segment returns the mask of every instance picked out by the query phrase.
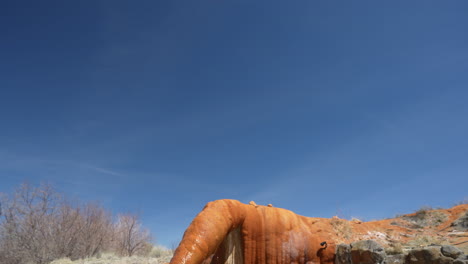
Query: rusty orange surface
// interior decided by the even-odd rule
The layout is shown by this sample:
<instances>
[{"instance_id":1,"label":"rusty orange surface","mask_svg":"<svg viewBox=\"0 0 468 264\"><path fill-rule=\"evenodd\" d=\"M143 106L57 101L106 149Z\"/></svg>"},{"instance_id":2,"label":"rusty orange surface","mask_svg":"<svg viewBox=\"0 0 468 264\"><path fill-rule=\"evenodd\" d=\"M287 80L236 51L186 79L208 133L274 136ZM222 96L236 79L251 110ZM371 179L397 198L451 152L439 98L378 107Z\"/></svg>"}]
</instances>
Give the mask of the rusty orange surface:
<instances>
[{"instance_id":1,"label":"rusty orange surface","mask_svg":"<svg viewBox=\"0 0 468 264\"><path fill-rule=\"evenodd\" d=\"M468 210L468 205L460 205L443 211L448 216L447 220L436 227L424 228L416 230L399 223L405 220L399 218L368 222L364 222L356 220L352 221L336 218L317 218L301 216L285 209L259 205L254 203L244 204L235 200L219 200L208 203L205 207L194 219L186 231L170 263L175 264L292 264L334 263L336 244L366 239L374 239L384 246L392 242L397 241L404 243L422 232L429 234L436 231L438 235L449 230L450 224L462 214Z\"/></svg>"}]
</instances>

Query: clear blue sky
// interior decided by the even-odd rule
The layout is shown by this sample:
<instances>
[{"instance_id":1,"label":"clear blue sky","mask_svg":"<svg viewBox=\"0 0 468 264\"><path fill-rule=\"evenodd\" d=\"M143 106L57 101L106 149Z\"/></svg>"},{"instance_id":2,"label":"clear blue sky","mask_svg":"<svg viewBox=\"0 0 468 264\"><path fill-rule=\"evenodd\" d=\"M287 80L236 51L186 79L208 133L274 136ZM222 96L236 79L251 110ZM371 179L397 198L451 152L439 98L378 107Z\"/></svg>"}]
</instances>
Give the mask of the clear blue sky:
<instances>
[{"instance_id":1,"label":"clear blue sky","mask_svg":"<svg viewBox=\"0 0 468 264\"><path fill-rule=\"evenodd\" d=\"M468 1L107 1L3 1L0 5L0 192L10 192L23 181L51 183L60 191L85 201L97 200L116 212L139 212L159 243L170 247L179 241L186 227L207 202L224 197L287 208L306 216L330 217L334 215L375 219L413 211L424 205L448 207L468 197Z\"/></svg>"}]
</instances>

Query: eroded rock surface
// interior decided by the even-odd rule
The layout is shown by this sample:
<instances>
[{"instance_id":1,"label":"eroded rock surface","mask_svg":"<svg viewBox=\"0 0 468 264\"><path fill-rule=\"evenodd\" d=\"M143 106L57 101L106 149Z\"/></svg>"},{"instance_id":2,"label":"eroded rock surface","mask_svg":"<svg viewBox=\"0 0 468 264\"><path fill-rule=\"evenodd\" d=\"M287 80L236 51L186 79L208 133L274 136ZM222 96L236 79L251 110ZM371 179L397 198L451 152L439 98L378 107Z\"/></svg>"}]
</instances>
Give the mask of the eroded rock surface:
<instances>
[{"instance_id":1,"label":"eroded rock surface","mask_svg":"<svg viewBox=\"0 0 468 264\"><path fill-rule=\"evenodd\" d=\"M456 247L451 245L443 245L441 248L441 253L445 256L456 259L463 255L463 251Z\"/></svg>"},{"instance_id":2,"label":"eroded rock surface","mask_svg":"<svg viewBox=\"0 0 468 264\"><path fill-rule=\"evenodd\" d=\"M457 229L463 231L468 231L468 212L467 212L464 214L459 218L455 221L453 222L452 226L453 226Z\"/></svg>"},{"instance_id":3,"label":"eroded rock surface","mask_svg":"<svg viewBox=\"0 0 468 264\"><path fill-rule=\"evenodd\" d=\"M338 246L337 244L336 251L335 264L351 264L351 249L350 245L346 244L339 244Z\"/></svg>"},{"instance_id":4,"label":"eroded rock surface","mask_svg":"<svg viewBox=\"0 0 468 264\"><path fill-rule=\"evenodd\" d=\"M351 263L356 264L381 264L385 263L386 255L383 247L376 242L372 240L364 240L360 241L354 242L350 244L351 250Z\"/></svg>"},{"instance_id":5,"label":"eroded rock surface","mask_svg":"<svg viewBox=\"0 0 468 264\"><path fill-rule=\"evenodd\" d=\"M304 217L282 208L258 205L254 202L244 204L234 200L218 200L207 204L203 210L196 216L186 231L172 259L171 264L326 264L406 263L443 263L468 264L468 258L458 250L451 247L427 246L442 239L448 234L452 234L447 241L457 245L463 245L464 233L454 237L454 225L458 228L465 226L465 218L459 217L468 210L468 205L460 205L447 210L434 210L440 213L412 213L408 216L432 217L432 219L422 219L426 225L413 228L408 225L408 217L400 217L373 222L352 221L336 218L329 219ZM390 254L386 255L384 248L394 247Z\"/></svg>"},{"instance_id":6,"label":"eroded rock surface","mask_svg":"<svg viewBox=\"0 0 468 264\"><path fill-rule=\"evenodd\" d=\"M171 264L199 264L203 263L220 264L229 263L244 264L286 264L295 263L299 264L314 263L333 264L335 255L335 245L329 234L320 231L321 224L313 225L313 219L298 215L288 210L272 207L247 205L234 200L220 200L208 203L202 211L195 218L186 231L180 244L174 254ZM321 242L327 242L322 247Z\"/></svg>"}]
</instances>

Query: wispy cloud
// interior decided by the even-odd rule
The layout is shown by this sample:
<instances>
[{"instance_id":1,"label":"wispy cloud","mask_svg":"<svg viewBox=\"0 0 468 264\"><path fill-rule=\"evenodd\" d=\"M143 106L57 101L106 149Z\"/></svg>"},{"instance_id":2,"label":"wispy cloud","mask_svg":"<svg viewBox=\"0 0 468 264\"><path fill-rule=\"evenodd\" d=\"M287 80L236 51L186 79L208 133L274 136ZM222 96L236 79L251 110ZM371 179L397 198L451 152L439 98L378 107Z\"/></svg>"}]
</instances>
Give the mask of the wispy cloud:
<instances>
[{"instance_id":1,"label":"wispy cloud","mask_svg":"<svg viewBox=\"0 0 468 264\"><path fill-rule=\"evenodd\" d=\"M82 164L82 167L101 173L115 176L126 177L126 175L115 171L110 169L98 167L99 166L94 166L87 164Z\"/></svg>"}]
</instances>

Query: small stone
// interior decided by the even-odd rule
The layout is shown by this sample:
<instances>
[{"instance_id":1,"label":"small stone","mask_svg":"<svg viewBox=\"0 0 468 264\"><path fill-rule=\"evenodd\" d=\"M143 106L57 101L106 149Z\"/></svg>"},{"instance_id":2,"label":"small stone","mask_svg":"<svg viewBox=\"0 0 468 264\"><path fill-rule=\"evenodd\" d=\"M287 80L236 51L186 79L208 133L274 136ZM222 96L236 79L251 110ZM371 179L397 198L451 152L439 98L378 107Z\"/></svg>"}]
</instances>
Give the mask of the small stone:
<instances>
[{"instance_id":1,"label":"small stone","mask_svg":"<svg viewBox=\"0 0 468 264\"><path fill-rule=\"evenodd\" d=\"M463 255L463 251L456 247L451 245L444 245L441 247L441 251L443 255L451 258L456 259Z\"/></svg>"}]
</instances>

